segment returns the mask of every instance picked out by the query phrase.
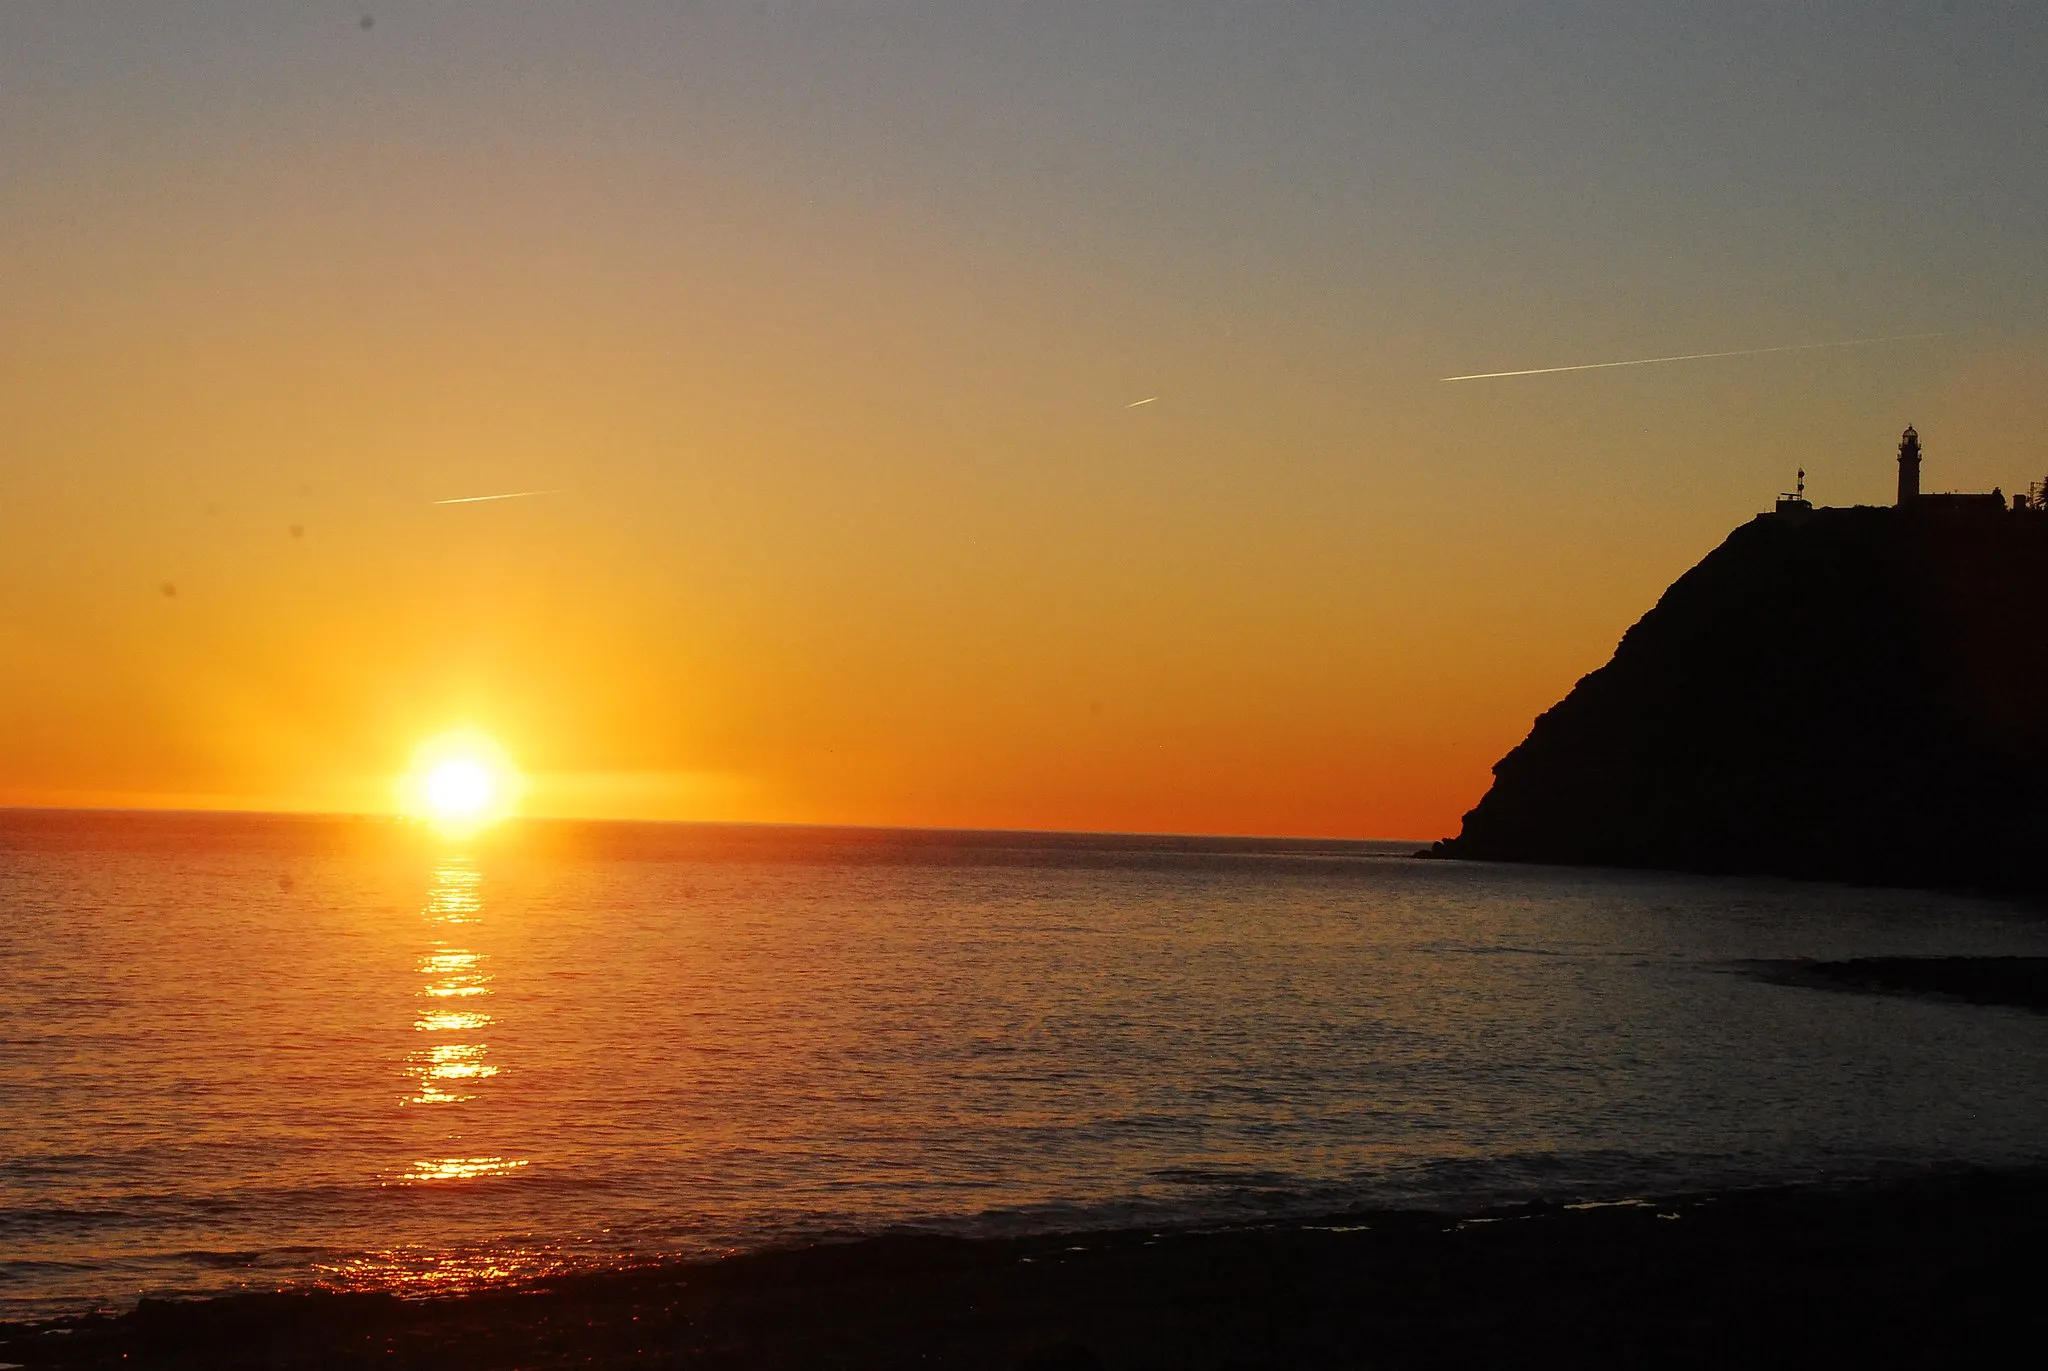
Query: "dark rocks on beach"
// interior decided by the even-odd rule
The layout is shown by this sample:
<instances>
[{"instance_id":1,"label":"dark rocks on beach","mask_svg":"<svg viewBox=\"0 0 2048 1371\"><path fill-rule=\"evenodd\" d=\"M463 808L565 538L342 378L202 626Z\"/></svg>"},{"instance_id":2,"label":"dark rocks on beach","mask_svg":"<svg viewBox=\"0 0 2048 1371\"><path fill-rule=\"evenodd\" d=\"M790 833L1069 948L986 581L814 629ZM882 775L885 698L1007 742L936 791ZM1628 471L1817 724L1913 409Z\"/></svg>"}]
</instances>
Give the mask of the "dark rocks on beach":
<instances>
[{"instance_id":1,"label":"dark rocks on beach","mask_svg":"<svg viewBox=\"0 0 2048 1371\"><path fill-rule=\"evenodd\" d=\"M1835 1188L1809 1187L1568 1207L1546 1204L1471 1216L1393 1211L1208 1232L1123 1232L1016 1239L883 1238L641 1270L558 1278L538 1287L409 1302L386 1295L264 1294L191 1302L148 1302L132 1313L43 1327L0 1325L0 1360L37 1368L547 1368L633 1366L687 1368L932 1367L1209 1371L1238 1367L1979 1365L2038 1356L2048 1324L2035 1273L2048 1224L2048 1175L2026 1172L1953 1174Z\"/></svg>"},{"instance_id":2,"label":"dark rocks on beach","mask_svg":"<svg viewBox=\"0 0 2048 1371\"><path fill-rule=\"evenodd\" d=\"M2020 1008L2048 1014L2048 957L1876 957L1829 961L1802 959L1755 961L1741 964L1743 969L1778 984L1868 993L1920 995L1975 1004Z\"/></svg>"},{"instance_id":3,"label":"dark rocks on beach","mask_svg":"<svg viewBox=\"0 0 2048 1371\"><path fill-rule=\"evenodd\" d=\"M1815 510L1798 519L1759 515L1678 580L1622 640L1610 663L1582 679L1495 768L1493 786L1434 856L1764 874L1884 884L2043 890L2048 880L2048 516L2026 512L1856 508Z\"/></svg>"}]
</instances>

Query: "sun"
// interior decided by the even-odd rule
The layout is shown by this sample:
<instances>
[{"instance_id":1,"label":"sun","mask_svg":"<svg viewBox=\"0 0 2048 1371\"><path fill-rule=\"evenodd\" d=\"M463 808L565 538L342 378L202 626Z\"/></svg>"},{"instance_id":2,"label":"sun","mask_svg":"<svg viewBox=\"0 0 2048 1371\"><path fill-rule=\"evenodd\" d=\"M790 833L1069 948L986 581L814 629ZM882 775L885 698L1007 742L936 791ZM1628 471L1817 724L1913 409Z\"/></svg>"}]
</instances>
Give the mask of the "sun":
<instances>
[{"instance_id":1,"label":"sun","mask_svg":"<svg viewBox=\"0 0 2048 1371\"><path fill-rule=\"evenodd\" d=\"M475 831L508 817L514 810L523 783L504 748L484 734L462 729L432 738L417 748L410 768L399 784L401 810L410 817L425 821L446 832L461 834Z\"/></svg>"},{"instance_id":2,"label":"sun","mask_svg":"<svg viewBox=\"0 0 2048 1371\"><path fill-rule=\"evenodd\" d=\"M436 764L424 779L425 795L428 806L437 818L471 822L486 813L495 799L497 790L495 778L484 763L473 757L453 757Z\"/></svg>"}]
</instances>

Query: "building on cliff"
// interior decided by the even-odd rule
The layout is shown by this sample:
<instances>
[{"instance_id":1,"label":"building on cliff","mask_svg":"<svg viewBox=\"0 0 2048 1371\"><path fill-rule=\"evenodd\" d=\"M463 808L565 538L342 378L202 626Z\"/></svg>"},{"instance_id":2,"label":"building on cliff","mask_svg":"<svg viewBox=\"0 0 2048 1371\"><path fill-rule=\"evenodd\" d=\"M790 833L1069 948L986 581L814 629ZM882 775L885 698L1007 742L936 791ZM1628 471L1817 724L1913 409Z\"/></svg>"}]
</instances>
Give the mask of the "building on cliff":
<instances>
[{"instance_id":1,"label":"building on cliff","mask_svg":"<svg viewBox=\"0 0 2048 1371\"><path fill-rule=\"evenodd\" d=\"M1920 482L1923 453L1917 431L1910 424L1902 434L1898 449L1898 480L1897 505L1937 515L1963 515L1999 513L2005 511L2007 503L2001 488L1995 488L1990 493L1961 493L1957 492L1921 493ZM2014 499L2013 508L2020 511L2029 508L2025 496Z\"/></svg>"},{"instance_id":2,"label":"building on cliff","mask_svg":"<svg viewBox=\"0 0 2048 1371\"><path fill-rule=\"evenodd\" d=\"M1902 435L1898 450L1898 466L1897 505L1904 507L1916 501L1920 495L1921 448L1916 429L1908 424Z\"/></svg>"},{"instance_id":3,"label":"building on cliff","mask_svg":"<svg viewBox=\"0 0 2048 1371\"><path fill-rule=\"evenodd\" d=\"M1774 512L1779 515L1798 516L1812 513L1814 507L1804 496L1806 471L1802 468L1798 470L1795 491L1791 493L1781 493L1776 502Z\"/></svg>"},{"instance_id":4,"label":"building on cliff","mask_svg":"<svg viewBox=\"0 0 2048 1371\"><path fill-rule=\"evenodd\" d=\"M2006 512L2009 504L2001 488L1994 488L1990 493L1962 492L1921 492L1921 476L1924 453L1916 429L1909 425L1903 432L1898 445L1897 508L1916 510L1920 517L1965 517ZM1805 470L1800 469L1795 492L1779 494L1772 513L1797 518L1813 514L1815 507L1805 496ZM2048 512L2048 482L2025 495L2015 495L2010 502L2010 511Z\"/></svg>"},{"instance_id":5,"label":"building on cliff","mask_svg":"<svg viewBox=\"0 0 2048 1371\"><path fill-rule=\"evenodd\" d=\"M1900 505L1815 509L1800 485L1684 574L1622 639L1611 660L1579 681L1494 768L1493 786L1434 855L1457 858L1760 873L1885 884L1974 886L2048 891L2048 635L2014 630L2048 602L2048 518L2028 496L1921 493L1919 436L1909 428L1900 442ZM1804 613L1782 614L1786 586L1799 586Z\"/></svg>"}]
</instances>

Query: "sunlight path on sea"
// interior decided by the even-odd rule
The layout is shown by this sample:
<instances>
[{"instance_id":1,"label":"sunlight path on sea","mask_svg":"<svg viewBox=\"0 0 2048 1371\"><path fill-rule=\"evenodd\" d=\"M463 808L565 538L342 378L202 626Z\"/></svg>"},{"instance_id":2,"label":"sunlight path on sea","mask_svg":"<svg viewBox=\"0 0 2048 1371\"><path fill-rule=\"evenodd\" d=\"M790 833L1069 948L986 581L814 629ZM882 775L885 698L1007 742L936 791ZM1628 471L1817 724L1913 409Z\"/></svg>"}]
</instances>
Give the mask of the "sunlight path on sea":
<instances>
[{"instance_id":1,"label":"sunlight path on sea","mask_svg":"<svg viewBox=\"0 0 2048 1371\"><path fill-rule=\"evenodd\" d=\"M421 913L422 938L415 969L422 978L412 1030L422 1038L404 1057L403 1074L409 1085L394 1102L416 1122L417 1150L428 1151L400 1170L377 1177L383 1186L456 1186L481 1179L510 1176L529 1165L527 1157L475 1150L464 1109L505 1069L491 1058L488 1034L495 1021L488 1004L494 993L493 957L470 946L485 917L482 870L466 855L445 855L434 865L431 887ZM321 1264L320 1269L336 1284L357 1288L395 1288L418 1291L469 1287L490 1280L539 1274L559 1264L542 1250L499 1244L487 1253L416 1242Z\"/></svg>"}]
</instances>

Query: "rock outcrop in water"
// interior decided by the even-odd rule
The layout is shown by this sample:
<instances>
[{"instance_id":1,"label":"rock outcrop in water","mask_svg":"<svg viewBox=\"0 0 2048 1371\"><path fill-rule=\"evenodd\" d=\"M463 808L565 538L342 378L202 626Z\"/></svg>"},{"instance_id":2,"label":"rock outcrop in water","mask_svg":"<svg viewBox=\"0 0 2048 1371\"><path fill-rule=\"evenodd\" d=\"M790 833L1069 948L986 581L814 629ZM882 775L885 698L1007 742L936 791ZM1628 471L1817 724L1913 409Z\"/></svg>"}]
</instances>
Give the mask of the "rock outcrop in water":
<instances>
[{"instance_id":1,"label":"rock outcrop in water","mask_svg":"<svg viewBox=\"0 0 2048 1371\"><path fill-rule=\"evenodd\" d=\"M1437 856L1770 874L1888 884L2048 889L2048 513L2003 509L1990 497L1958 497L1944 506L1792 510L1752 520L1679 580L1623 638L1610 663L1582 679L1494 769L1495 783Z\"/></svg>"}]
</instances>

